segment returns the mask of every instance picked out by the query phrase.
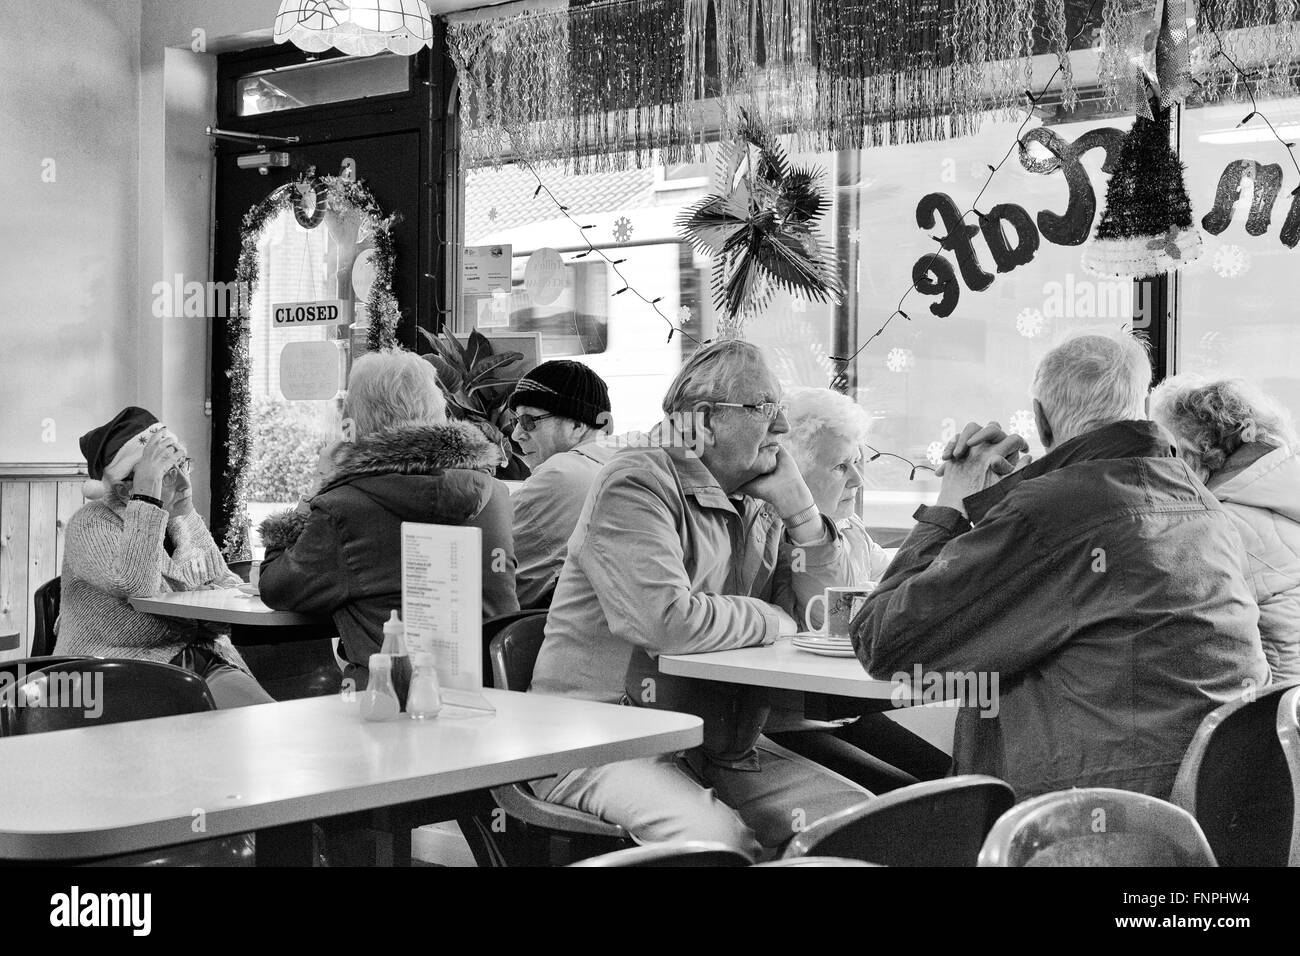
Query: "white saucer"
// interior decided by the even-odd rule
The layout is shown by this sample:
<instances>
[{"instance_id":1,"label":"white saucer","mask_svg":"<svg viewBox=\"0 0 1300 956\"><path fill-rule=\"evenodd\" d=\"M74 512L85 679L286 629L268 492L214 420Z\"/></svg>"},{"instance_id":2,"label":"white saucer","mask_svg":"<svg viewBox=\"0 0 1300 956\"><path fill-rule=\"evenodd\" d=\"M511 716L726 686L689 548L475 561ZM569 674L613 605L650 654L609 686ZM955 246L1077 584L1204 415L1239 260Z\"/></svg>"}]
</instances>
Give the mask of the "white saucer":
<instances>
[{"instance_id":1,"label":"white saucer","mask_svg":"<svg viewBox=\"0 0 1300 956\"><path fill-rule=\"evenodd\" d=\"M259 596L260 594L258 587L250 583L242 583L236 588L240 593L251 596Z\"/></svg>"},{"instance_id":2,"label":"white saucer","mask_svg":"<svg viewBox=\"0 0 1300 956\"><path fill-rule=\"evenodd\" d=\"M842 658L851 658L855 656L855 652L851 648L843 648L836 646L817 646L795 643L794 645L797 649L822 656Z\"/></svg>"},{"instance_id":3,"label":"white saucer","mask_svg":"<svg viewBox=\"0 0 1300 956\"><path fill-rule=\"evenodd\" d=\"M851 647L851 640L847 638L831 637L815 632L800 632L792 636L792 642L797 643L806 643L820 646Z\"/></svg>"}]
</instances>

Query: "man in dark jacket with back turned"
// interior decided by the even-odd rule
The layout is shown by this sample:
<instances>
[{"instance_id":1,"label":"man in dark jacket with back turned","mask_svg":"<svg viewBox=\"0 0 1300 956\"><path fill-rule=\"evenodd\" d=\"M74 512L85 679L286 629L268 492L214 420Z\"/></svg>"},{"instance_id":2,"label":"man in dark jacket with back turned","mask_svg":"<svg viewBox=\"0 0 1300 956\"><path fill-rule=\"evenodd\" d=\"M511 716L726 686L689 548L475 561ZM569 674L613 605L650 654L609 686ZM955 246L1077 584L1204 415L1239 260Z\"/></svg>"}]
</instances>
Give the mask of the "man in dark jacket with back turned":
<instances>
[{"instance_id":1,"label":"man in dark jacket with back turned","mask_svg":"<svg viewBox=\"0 0 1300 956\"><path fill-rule=\"evenodd\" d=\"M1257 627L1258 611L1243 575L1240 540L1222 508L1175 452L1171 439L1144 415L1152 369L1142 345L1130 335L1076 335L1043 357L1032 388L1038 429L1048 454L1034 463L1019 461L1023 439L971 423L951 445L937 505L918 509L916 525L853 626L859 660L876 677L914 680L919 672L928 686L997 688L997 708L962 708L954 744L954 772L989 772L1007 779L1020 799L1075 786L1116 787L1168 798L1181 759L1202 718L1214 708L1270 681Z\"/></svg>"}]
</instances>

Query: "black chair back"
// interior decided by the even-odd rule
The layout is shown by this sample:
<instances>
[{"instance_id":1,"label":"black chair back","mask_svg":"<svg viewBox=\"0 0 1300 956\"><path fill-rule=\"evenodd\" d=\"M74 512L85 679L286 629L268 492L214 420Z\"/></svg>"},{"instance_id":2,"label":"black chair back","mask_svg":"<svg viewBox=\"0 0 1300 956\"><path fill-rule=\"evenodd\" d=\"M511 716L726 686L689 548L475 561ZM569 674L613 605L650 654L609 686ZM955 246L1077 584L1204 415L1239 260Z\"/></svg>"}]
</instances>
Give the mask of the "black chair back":
<instances>
[{"instance_id":1,"label":"black chair back","mask_svg":"<svg viewBox=\"0 0 1300 956\"><path fill-rule=\"evenodd\" d=\"M1293 823L1289 862L1290 867L1300 867L1300 685L1285 692L1279 705L1277 719L1277 733L1290 771L1294 806L1296 810Z\"/></svg>"},{"instance_id":2,"label":"black chair back","mask_svg":"<svg viewBox=\"0 0 1300 956\"><path fill-rule=\"evenodd\" d=\"M44 656L0 661L0 675L4 675L0 685L0 737L9 735L8 720L9 705L16 687L26 682L29 676L45 668L73 661L86 659L81 657L59 656Z\"/></svg>"},{"instance_id":3,"label":"black chair back","mask_svg":"<svg viewBox=\"0 0 1300 956\"><path fill-rule=\"evenodd\" d=\"M490 650L495 688L514 691L527 691L530 685L534 666L545 636L546 613L535 613L505 626L491 641Z\"/></svg>"},{"instance_id":4,"label":"black chair back","mask_svg":"<svg viewBox=\"0 0 1300 956\"><path fill-rule=\"evenodd\" d=\"M245 583L249 583L251 576L252 560L238 560L240 561L227 562L227 567Z\"/></svg>"},{"instance_id":5,"label":"black chair back","mask_svg":"<svg viewBox=\"0 0 1300 956\"><path fill-rule=\"evenodd\" d=\"M316 638L269 644L240 645L239 651L253 676L267 693L277 701L282 701L329 695L339 692L342 688L343 675L334 653L332 638Z\"/></svg>"},{"instance_id":6,"label":"black chair back","mask_svg":"<svg viewBox=\"0 0 1300 956\"><path fill-rule=\"evenodd\" d=\"M54 628L60 612L61 592L61 577L55 577L36 589L33 596L34 610L34 623L29 653L33 656L46 656L53 653L56 639Z\"/></svg>"},{"instance_id":7,"label":"black chair back","mask_svg":"<svg viewBox=\"0 0 1300 956\"><path fill-rule=\"evenodd\" d=\"M14 688L7 706L8 731L14 735L46 732L215 710L215 701L203 680L191 672L172 665L136 660L81 659L49 666L30 676L26 682Z\"/></svg>"},{"instance_id":8,"label":"black chair back","mask_svg":"<svg viewBox=\"0 0 1300 956\"><path fill-rule=\"evenodd\" d=\"M1224 704L1205 717L1186 753L1174 786L1170 801L1191 813L1197 820L1221 866L1286 866L1289 858L1296 813L1295 795L1285 752L1277 731L1277 716L1283 695L1299 684L1292 682L1262 688L1253 698Z\"/></svg>"},{"instance_id":9,"label":"black chair back","mask_svg":"<svg viewBox=\"0 0 1300 956\"><path fill-rule=\"evenodd\" d=\"M794 837L782 856L816 856L850 858L888 866L912 866L975 867L985 839L999 817L1014 805L1013 788L997 778L978 775L965 775L904 787L819 820Z\"/></svg>"},{"instance_id":10,"label":"black chair back","mask_svg":"<svg viewBox=\"0 0 1300 956\"><path fill-rule=\"evenodd\" d=\"M482 623L482 646L483 656L482 673L485 687L501 687L495 681L491 650L491 641L506 627L515 622L539 615L545 618L546 610L522 610L485 619Z\"/></svg>"}]
</instances>

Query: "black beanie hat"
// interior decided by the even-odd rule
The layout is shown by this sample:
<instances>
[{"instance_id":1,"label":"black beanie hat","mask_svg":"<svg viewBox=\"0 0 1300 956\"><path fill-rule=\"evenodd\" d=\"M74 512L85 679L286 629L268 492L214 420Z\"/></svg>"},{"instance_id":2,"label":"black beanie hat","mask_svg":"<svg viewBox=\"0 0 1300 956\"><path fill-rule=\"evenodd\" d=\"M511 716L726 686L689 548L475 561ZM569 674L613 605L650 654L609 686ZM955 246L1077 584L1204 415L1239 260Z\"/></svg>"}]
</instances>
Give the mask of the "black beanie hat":
<instances>
[{"instance_id":1,"label":"black beanie hat","mask_svg":"<svg viewBox=\"0 0 1300 956\"><path fill-rule=\"evenodd\" d=\"M582 363L568 360L554 360L540 364L520 379L508 403L512 411L523 405L539 408L597 428L606 427L610 422L611 407L606 383L598 374Z\"/></svg>"}]
</instances>

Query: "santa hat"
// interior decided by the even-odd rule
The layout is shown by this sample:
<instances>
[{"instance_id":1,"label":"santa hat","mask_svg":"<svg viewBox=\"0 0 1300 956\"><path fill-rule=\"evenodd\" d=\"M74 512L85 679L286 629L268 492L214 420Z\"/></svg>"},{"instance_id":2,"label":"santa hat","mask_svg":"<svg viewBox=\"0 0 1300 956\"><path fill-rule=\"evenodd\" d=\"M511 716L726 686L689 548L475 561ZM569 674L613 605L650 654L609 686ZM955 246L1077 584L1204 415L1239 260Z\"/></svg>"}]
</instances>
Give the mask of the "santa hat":
<instances>
[{"instance_id":1,"label":"santa hat","mask_svg":"<svg viewBox=\"0 0 1300 956\"><path fill-rule=\"evenodd\" d=\"M145 409L132 406L124 409L109 422L80 437L79 444L87 463L90 479L83 483L83 495L91 501L105 497L113 484L125 480L132 472L142 457L145 446L154 435L166 427L153 415Z\"/></svg>"}]
</instances>

